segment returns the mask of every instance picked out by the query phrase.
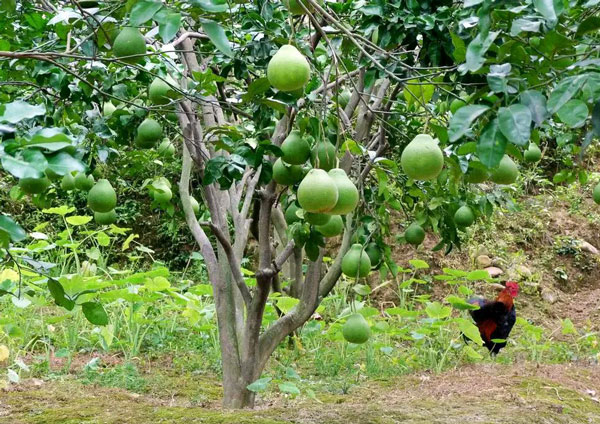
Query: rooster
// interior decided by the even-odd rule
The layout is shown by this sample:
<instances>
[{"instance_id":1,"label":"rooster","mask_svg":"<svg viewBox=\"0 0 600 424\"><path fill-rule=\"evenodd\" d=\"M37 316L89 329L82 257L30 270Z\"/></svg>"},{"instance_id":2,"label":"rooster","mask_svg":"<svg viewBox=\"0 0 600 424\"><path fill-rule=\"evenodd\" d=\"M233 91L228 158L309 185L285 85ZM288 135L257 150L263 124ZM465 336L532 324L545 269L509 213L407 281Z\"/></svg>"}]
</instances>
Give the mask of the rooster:
<instances>
[{"instance_id":1,"label":"rooster","mask_svg":"<svg viewBox=\"0 0 600 424\"><path fill-rule=\"evenodd\" d=\"M485 345L492 355L496 355L502 348L506 346L506 341L516 321L516 313L514 305L514 298L518 296L519 287L516 282L509 281L500 293L495 300L491 301L480 298L472 298L467 301L472 304L478 305L481 309L469 311L478 328Z\"/></svg>"}]
</instances>

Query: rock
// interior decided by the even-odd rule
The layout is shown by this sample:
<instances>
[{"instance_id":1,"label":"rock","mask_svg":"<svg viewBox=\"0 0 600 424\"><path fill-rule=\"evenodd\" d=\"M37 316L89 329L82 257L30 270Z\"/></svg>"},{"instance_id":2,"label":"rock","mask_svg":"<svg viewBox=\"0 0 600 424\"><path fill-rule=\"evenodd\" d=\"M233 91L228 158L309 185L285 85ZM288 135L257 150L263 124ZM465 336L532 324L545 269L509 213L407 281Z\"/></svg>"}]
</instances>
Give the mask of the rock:
<instances>
[{"instance_id":1,"label":"rock","mask_svg":"<svg viewBox=\"0 0 600 424\"><path fill-rule=\"evenodd\" d=\"M532 272L531 271L527 266L523 265L519 265L516 270L522 276L529 278L532 276Z\"/></svg>"},{"instance_id":2,"label":"rock","mask_svg":"<svg viewBox=\"0 0 600 424\"><path fill-rule=\"evenodd\" d=\"M541 294L542 299L547 302L551 304L554 304L558 300L556 294L551 290L547 288L543 288Z\"/></svg>"},{"instance_id":3,"label":"rock","mask_svg":"<svg viewBox=\"0 0 600 424\"><path fill-rule=\"evenodd\" d=\"M492 267L494 266L490 267L486 267L485 270L487 271L491 278L495 278L504 273L505 272L501 269L497 267Z\"/></svg>"},{"instance_id":4,"label":"rock","mask_svg":"<svg viewBox=\"0 0 600 424\"><path fill-rule=\"evenodd\" d=\"M486 268L491 266L492 264L491 258L489 256L485 255L479 255L476 259L477 266L481 268Z\"/></svg>"},{"instance_id":5,"label":"rock","mask_svg":"<svg viewBox=\"0 0 600 424\"><path fill-rule=\"evenodd\" d=\"M599 253L598 249L586 241L582 240L581 242L580 240L580 249L583 251L596 255L600 254Z\"/></svg>"}]
</instances>

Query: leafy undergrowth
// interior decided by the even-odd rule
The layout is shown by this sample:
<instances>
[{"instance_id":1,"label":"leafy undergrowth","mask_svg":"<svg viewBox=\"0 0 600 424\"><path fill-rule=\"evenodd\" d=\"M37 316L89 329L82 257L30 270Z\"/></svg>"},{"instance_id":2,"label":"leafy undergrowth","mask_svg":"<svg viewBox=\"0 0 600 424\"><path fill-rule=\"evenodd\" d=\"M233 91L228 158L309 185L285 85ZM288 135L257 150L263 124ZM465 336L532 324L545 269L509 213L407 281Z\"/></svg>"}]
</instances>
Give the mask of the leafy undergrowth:
<instances>
[{"instance_id":1,"label":"leafy undergrowth","mask_svg":"<svg viewBox=\"0 0 600 424\"><path fill-rule=\"evenodd\" d=\"M346 394L317 391L315 399L291 398L281 394L268 394L260 398L256 410L228 412L219 410L221 389L218 378L186 374L174 380L158 373L149 376L150 388L148 393L141 394L123 389L84 385L70 378L51 381L28 380L0 393L0 422L13 424L156 423L279 423L318 424L359 422L364 423L439 423L450 424L467 422L482 423L600 423L600 371L598 367L579 364L541 366L532 364L506 365L489 363L468 366L438 375L413 374L398 378L368 382L354 387Z\"/></svg>"}]
</instances>

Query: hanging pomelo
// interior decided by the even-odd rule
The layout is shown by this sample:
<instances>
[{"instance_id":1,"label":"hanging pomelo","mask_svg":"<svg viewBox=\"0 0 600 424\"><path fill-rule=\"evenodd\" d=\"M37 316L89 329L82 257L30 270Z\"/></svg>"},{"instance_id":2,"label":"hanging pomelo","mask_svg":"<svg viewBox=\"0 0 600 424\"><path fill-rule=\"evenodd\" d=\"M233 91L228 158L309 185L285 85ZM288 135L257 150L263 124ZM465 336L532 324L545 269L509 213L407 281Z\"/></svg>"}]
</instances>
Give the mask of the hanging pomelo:
<instances>
[{"instance_id":1,"label":"hanging pomelo","mask_svg":"<svg viewBox=\"0 0 600 424\"><path fill-rule=\"evenodd\" d=\"M534 142L530 143L528 148L524 153L524 157L525 161L530 162L530 163L537 162L541 159L542 153L540 149Z\"/></svg>"},{"instance_id":2,"label":"hanging pomelo","mask_svg":"<svg viewBox=\"0 0 600 424\"><path fill-rule=\"evenodd\" d=\"M375 268L381 263L382 259L382 254L381 250L376 243L372 242L365 247L365 252L366 252L370 259L372 268Z\"/></svg>"},{"instance_id":3,"label":"hanging pomelo","mask_svg":"<svg viewBox=\"0 0 600 424\"><path fill-rule=\"evenodd\" d=\"M152 195L155 200L160 203L165 203L169 202L172 198L172 192L170 186L162 180L163 181L158 181L153 183L152 185L154 189Z\"/></svg>"},{"instance_id":4,"label":"hanging pomelo","mask_svg":"<svg viewBox=\"0 0 600 424\"><path fill-rule=\"evenodd\" d=\"M472 210L469 206L464 205L459 208L455 213L454 217L454 221L457 226L461 228L468 227L472 225L475 219L475 216Z\"/></svg>"},{"instance_id":5,"label":"hanging pomelo","mask_svg":"<svg viewBox=\"0 0 600 424\"><path fill-rule=\"evenodd\" d=\"M294 129L288 136L281 145L281 149L283 153L282 160L288 164L297 165L304 164L310 156L310 146L306 140L302 137L300 132Z\"/></svg>"},{"instance_id":6,"label":"hanging pomelo","mask_svg":"<svg viewBox=\"0 0 600 424\"><path fill-rule=\"evenodd\" d=\"M499 166L491 172L490 180L498 184L511 184L515 182L519 174L518 168L514 161L508 156L504 155L500 162Z\"/></svg>"},{"instance_id":7,"label":"hanging pomelo","mask_svg":"<svg viewBox=\"0 0 600 424\"><path fill-rule=\"evenodd\" d=\"M44 177L37 178L33 177L20 178L18 184L21 190L26 193L31 194L38 194L43 192L49 187L51 183L49 179Z\"/></svg>"},{"instance_id":8,"label":"hanging pomelo","mask_svg":"<svg viewBox=\"0 0 600 424\"><path fill-rule=\"evenodd\" d=\"M198 201L192 196L190 196L190 201L192 208L193 211L196 216L198 216L200 211L200 207Z\"/></svg>"},{"instance_id":9,"label":"hanging pomelo","mask_svg":"<svg viewBox=\"0 0 600 424\"><path fill-rule=\"evenodd\" d=\"M94 219L97 224L102 225L109 225L114 223L117 219L117 215L114 209L110 211L102 213L103 212L94 212Z\"/></svg>"},{"instance_id":10,"label":"hanging pomelo","mask_svg":"<svg viewBox=\"0 0 600 424\"><path fill-rule=\"evenodd\" d=\"M371 335L371 331L368 323L364 317L360 313L355 313L350 316L345 323L342 328L342 333L345 340L351 343L360 344L364 343L368 341Z\"/></svg>"},{"instance_id":11,"label":"hanging pomelo","mask_svg":"<svg viewBox=\"0 0 600 424\"><path fill-rule=\"evenodd\" d=\"M339 235L343 232L343 221L341 215L332 215L327 223L323 225L316 226L316 230L320 233L325 237L333 237Z\"/></svg>"},{"instance_id":12,"label":"hanging pomelo","mask_svg":"<svg viewBox=\"0 0 600 424\"><path fill-rule=\"evenodd\" d=\"M594 187L593 192L593 199L596 204L600 204L600 183L599 183Z\"/></svg>"},{"instance_id":13,"label":"hanging pomelo","mask_svg":"<svg viewBox=\"0 0 600 424\"><path fill-rule=\"evenodd\" d=\"M405 239L408 243L416 246L422 243L425 238L425 231L420 225L416 223L412 223L405 231L404 236Z\"/></svg>"},{"instance_id":14,"label":"hanging pomelo","mask_svg":"<svg viewBox=\"0 0 600 424\"><path fill-rule=\"evenodd\" d=\"M157 105L164 105L170 103L171 100L178 98L178 92L172 87L177 87L177 83L169 75L167 78L163 79L156 77L150 85L148 89L148 97L151 102Z\"/></svg>"},{"instance_id":15,"label":"hanging pomelo","mask_svg":"<svg viewBox=\"0 0 600 424\"><path fill-rule=\"evenodd\" d=\"M131 64L136 64L140 63L144 60L144 56L137 56L146 54L146 43L144 37L137 28L125 27L115 39L113 45L113 52L116 58L120 58L125 62ZM134 55L137 57L128 57Z\"/></svg>"},{"instance_id":16,"label":"hanging pomelo","mask_svg":"<svg viewBox=\"0 0 600 424\"><path fill-rule=\"evenodd\" d=\"M331 170L337 166L337 160L336 149L333 144L326 140L323 140L318 142L311 152L311 163L314 168L318 168L327 171Z\"/></svg>"},{"instance_id":17,"label":"hanging pomelo","mask_svg":"<svg viewBox=\"0 0 600 424\"><path fill-rule=\"evenodd\" d=\"M166 138L159 144L158 149L157 148L159 155L160 155L164 157L171 157L174 155L175 151L175 147L171 141Z\"/></svg>"},{"instance_id":18,"label":"hanging pomelo","mask_svg":"<svg viewBox=\"0 0 600 424\"><path fill-rule=\"evenodd\" d=\"M371 264L370 259L364 249L363 245L357 243L352 245L343 258L341 267L343 274L350 278L362 278L368 276L371 269Z\"/></svg>"},{"instance_id":19,"label":"hanging pomelo","mask_svg":"<svg viewBox=\"0 0 600 424\"><path fill-rule=\"evenodd\" d=\"M349 178L344 170L340 168L334 168L329 171L328 174L334 181L338 191L338 200L333 208L326 213L336 215L344 215L354 210L358 204L359 198L358 190Z\"/></svg>"},{"instance_id":20,"label":"hanging pomelo","mask_svg":"<svg viewBox=\"0 0 600 424\"><path fill-rule=\"evenodd\" d=\"M151 118L147 118L137 127L136 144L137 146L143 148L149 148L154 146L158 140L160 140L162 136L162 126L155 120Z\"/></svg>"},{"instance_id":21,"label":"hanging pomelo","mask_svg":"<svg viewBox=\"0 0 600 424\"><path fill-rule=\"evenodd\" d=\"M283 162L279 157L273 165L273 180L277 183L281 185L291 185L295 184L301 180L304 174L304 171L301 166L297 165L288 165Z\"/></svg>"},{"instance_id":22,"label":"hanging pomelo","mask_svg":"<svg viewBox=\"0 0 600 424\"><path fill-rule=\"evenodd\" d=\"M326 212L330 210L336 205L338 198L338 191L334 180L322 169L311 169L299 185L297 193L297 200L301 207L307 212Z\"/></svg>"},{"instance_id":23,"label":"hanging pomelo","mask_svg":"<svg viewBox=\"0 0 600 424\"><path fill-rule=\"evenodd\" d=\"M75 183L74 178L71 172L67 172L63 177L61 183L61 189L66 191L70 191L75 189Z\"/></svg>"},{"instance_id":24,"label":"hanging pomelo","mask_svg":"<svg viewBox=\"0 0 600 424\"><path fill-rule=\"evenodd\" d=\"M477 184L482 183L488 180L489 176L489 172L485 166L478 160L480 159L475 158L470 162L466 173L464 178L466 183L470 183Z\"/></svg>"},{"instance_id":25,"label":"hanging pomelo","mask_svg":"<svg viewBox=\"0 0 600 424\"><path fill-rule=\"evenodd\" d=\"M330 221L331 217L330 215L322 213L312 213L309 212L305 213L304 218L309 224L316 225L324 225L328 223Z\"/></svg>"},{"instance_id":26,"label":"hanging pomelo","mask_svg":"<svg viewBox=\"0 0 600 424\"><path fill-rule=\"evenodd\" d=\"M84 172L78 172L75 177L74 180L75 187L79 190L86 191L86 192L90 190L94 185L95 184L95 180L93 176L91 174L87 176Z\"/></svg>"},{"instance_id":27,"label":"hanging pomelo","mask_svg":"<svg viewBox=\"0 0 600 424\"><path fill-rule=\"evenodd\" d=\"M272 86L281 91L288 92L300 89L310 80L310 65L304 56L292 45L283 45L271 59L267 68L267 76L269 81Z\"/></svg>"},{"instance_id":28,"label":"hanging pomelo","mask_svg":"<svg viewBox=\"0 0 600 424\"><path fill-rule=\"evenodd\" d=\"M411 178L415 180L421 180L425 181L435 179L442 170L444 162L444 157L440 148L434 139L430 136L426 134L420 134L415 137L405 148L401 156L401 165L405 173Z\"/></svg>"},{"instance_id":29,"label":"hanging pomelo","mask_svg":"<svg viewBox=\"0 0 600 424\"><path fill-rule=\"evenodd\" d=\"M115 208L117 201L116 193L109 181L105 179L101 179L94 185L88 193L88 206L95 212L100 212L102 213L109 212Z\"/></svg>"},{"instance_id":30,"label":"hanging pomelo","mask_svg":"<svg viewBox=\"0 0 600 424\"><path fill-rule=\"evenodd\" d=\"M289 205L284 214L286 222L289 225L293 224L293 223L301 221L301 219L296 213L297 211L301 209L301 208L294 202Z\"/></svg>"}]
</instances>

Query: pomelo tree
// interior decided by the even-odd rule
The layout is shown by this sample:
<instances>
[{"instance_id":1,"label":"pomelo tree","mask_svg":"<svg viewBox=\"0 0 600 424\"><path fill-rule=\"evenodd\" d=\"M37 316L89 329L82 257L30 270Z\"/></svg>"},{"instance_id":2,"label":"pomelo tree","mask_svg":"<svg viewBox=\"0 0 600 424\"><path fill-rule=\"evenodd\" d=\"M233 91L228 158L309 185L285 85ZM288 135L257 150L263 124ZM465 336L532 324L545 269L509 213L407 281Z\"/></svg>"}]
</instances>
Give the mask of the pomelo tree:
<instances>
[{"instance_id":1,"label":"pomelo tree","mask_svg":"<svg viewBox=\"0 0 600 424\"><path fill-rule=\"evenodd\" d=\"M363 277L377 264L392 273L396 271L386 246L384 258L371 263L383 241L391 209L405 211L412 222L405 241L418 246L429 229L442 235L437 248L449 249L460 242L459 233L481 215L489 214L500 196L468 182L514 183L522 153L533 143L551 147L556 133L574 135L564 141L581 153L600 132L600 57L595 43L599 27L598 2L589 1L567 7L562 1L507 2L499 7L489 0L449 1L255 1L196 0L165 2L157 0L28 2L8 1L0 18L0 119L2 168L19 182L13 196L30 195L33 202L44 207L78 185L88 191L88 202L101 224L111 223L119 192L102 175L101 166L127 152L159 147L166 160L181 161L181 174L177 185L156 177L149 187L156 202L169 204L175 194L205 263L215 299L223 366L224 406L234 408L253 406L255 394L247 387L259 378L268 360L281 341L307 321L344 272L348 278ZM268 326L262 324L269 293L284 290L297 299L294 307ZM15 216L0 215L0 241L4 248L26 237ZM370 332L363 316L352 315L344 332L350 341L365 342ZM241 265L251 237L258 242L253 284L249 284ZM581 175L575 164L569 165L557 182ZM341 246L331 252L325 238L341 234ZM48 288L60 305L65 293L56 284ZM88 173L99 169L97 183ZM201 207L207 219L197 220Z\"/></svg>"}]
</instances>

